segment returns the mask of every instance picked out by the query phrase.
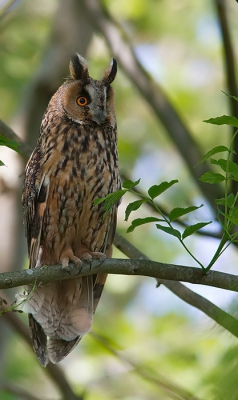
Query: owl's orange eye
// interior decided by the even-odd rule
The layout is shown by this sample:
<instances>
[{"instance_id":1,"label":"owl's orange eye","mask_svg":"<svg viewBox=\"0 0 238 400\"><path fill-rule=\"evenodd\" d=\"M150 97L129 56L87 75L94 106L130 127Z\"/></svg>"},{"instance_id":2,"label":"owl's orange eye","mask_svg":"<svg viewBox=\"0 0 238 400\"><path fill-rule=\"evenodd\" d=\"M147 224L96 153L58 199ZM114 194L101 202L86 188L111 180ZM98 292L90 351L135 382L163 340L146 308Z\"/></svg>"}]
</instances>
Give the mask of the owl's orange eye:
<instances>
[{"instance_id":1,"label":"owl's orange eye","mask_svg":"<svg viewBox=\"0 0 238 400\"><path fill-rule=\"evenodd\" d=\"M81 96L76 99L76 103L80 106L86 106L88 104L88 100L85 96Z\"/></svg>"}]
</instances>

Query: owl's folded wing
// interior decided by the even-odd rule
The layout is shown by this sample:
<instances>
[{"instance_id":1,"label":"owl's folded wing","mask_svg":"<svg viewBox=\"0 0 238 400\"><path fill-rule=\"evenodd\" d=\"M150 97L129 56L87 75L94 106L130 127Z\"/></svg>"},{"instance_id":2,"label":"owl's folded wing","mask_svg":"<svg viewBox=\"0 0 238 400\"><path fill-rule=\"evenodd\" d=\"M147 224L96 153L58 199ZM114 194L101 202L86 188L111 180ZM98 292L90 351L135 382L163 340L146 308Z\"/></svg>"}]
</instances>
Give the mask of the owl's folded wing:
<instances>
[{"instance_id":1,"label":"owl's folded wing","mask_svg":"<svg viewBox=\"0 0 238 400\"><path fill-rule=\"evenodd\" d=\"M42 227L42 224L47 202L49 191L49 183L46 182L45 175L40 173L40 165L41 155L37 146L28 162L26 169L23 191L22 198L23 212L23 216L27 240L29 257L30 263L29 268L36 268L38 258Z\"/></svg>"}]
</instances>

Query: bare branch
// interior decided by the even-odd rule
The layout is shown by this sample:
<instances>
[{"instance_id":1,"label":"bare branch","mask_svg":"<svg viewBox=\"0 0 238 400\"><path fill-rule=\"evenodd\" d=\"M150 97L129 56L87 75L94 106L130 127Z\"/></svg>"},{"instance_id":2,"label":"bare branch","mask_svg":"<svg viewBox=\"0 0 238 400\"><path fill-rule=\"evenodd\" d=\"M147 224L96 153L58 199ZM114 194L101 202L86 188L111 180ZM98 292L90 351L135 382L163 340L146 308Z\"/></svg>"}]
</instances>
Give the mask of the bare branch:
<instances>
[{"instance_id":1,"label":"bare branch","mask_svg":"<svg viewBox=\"0 0 238 400\"><path fill-rule=\"evenodd\" d=\"M224 57L224 64L226 73L227 85L229 94L234 96L238 96L238 90L236 76L236 65L234 51L231 38L231 35L227 18L227 0L214 0L216 10L221 33L222 37ZM229 98L230 108L231 114L238 117L238 102L231 98Z\"/></svg>"},{"instance_id":2,"label":"bare branch","mask_svg":"<svg viewBox=\"0 0 238 400\"><path fill-rule=\"evenodd\" d=\"M179 282L157 279L158 285L162 284L184 301L198 309L204 313L212 319L217 323L238 338L238 321L232 316L221 309L205 298L189 289L185 286ZM117 233L116 233L114 241L114 245L121 251L126 255L131 258L135 258L149 260L149 258L142 253L130 243L123 237Z\"/></svg>"},{"instance_id":3,"label":"bare branch","mask_svg":"<svg viewBox=\"0 0 238 400\"><path fill-rule=\"evenodd\" d=\"M214 0L216 10L222 38L224 58L224 65L226 77L228 93L233 96L238 96L238 89L236 75L236 67L235 54L232 43L231 35L228 22L227 15L227 0ZM238 118L238 102L231 97L229 97L229 106L231 115L232 115ZM238 163L238 142L237 137L234 142L234 147L235 153L232 155L235 162ZM232 188L230 189L235 193L238 189L238 183L235 181L231 181ZM230 128L235 132L236 128Z\"/></svg>"},{"instance_id":4,"label":"bare branch","mask_svg":"<svg viewBox=\"0 0 238 400\"><path fill-rule=\"evenodd\" d=\"M87 12L90 19L98 31L102 33L111 51L115 56L119 62L120 66L139 91L143 97L151 107L157 117L164 126L186 162L191 174L195 179L196 183L210 203L212 208L216 211L213 199L221 197L220 187L214 187L212 192L208 185L199 180L202 174L209 170L209 165L205 163L198 165L201 159L201 155L195 142L192 135L159 85L153 79L143 67L137 59L125 31L114 23L112 17L108 18L99 1L95 0L84 0L82 4ZM193 167L199 165L195 168Z\"/></svg>"}]
</instances>

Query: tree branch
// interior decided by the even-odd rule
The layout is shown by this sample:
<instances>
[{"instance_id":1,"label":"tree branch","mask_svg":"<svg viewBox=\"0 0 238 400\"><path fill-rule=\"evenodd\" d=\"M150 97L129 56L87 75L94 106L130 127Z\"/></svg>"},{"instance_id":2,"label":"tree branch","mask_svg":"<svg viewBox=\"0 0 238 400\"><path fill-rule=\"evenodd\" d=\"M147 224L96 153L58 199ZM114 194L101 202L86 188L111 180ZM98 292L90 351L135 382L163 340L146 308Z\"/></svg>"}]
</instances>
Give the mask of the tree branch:
<instances>
[{"instance_id":1,"label":"tree branch","mask_svg":"<svg viewBox=\"0 0 238 400\"><path fill-rule=\"evenodd\" d=\"M200 295L194 292L179 282L157 279L158 285L162 284L165 286L182 300L198 309L208 316L225 329L238 338L238 320L215 305L211 302ZM126 255L131 258L135 258L148 260L150 259L146 256L136 248L122 236L116 232L114 240L114 245L121 251Z\"/></svg>"},{"instance_id":2,"label":"tree branch","mask_svg":"<svg viewBox=\"0 0 238 400\"><path fill-rule=\"evenodd\" d=\"M202 174L210 170L208 163L199 164L201 159L201 155L195 142L190 132L161 88L153 79L143 67L136 57L131 44L124 30L120 26L120 31L117 25L113 21L112 17L109 18L104 11L99 1L95 0L84 0L81 4L85 9L89 18L95 26L98 31L102 33L111 51L115 56L119 62L120 66L150 106L161 123L162 123L180 152L197 184L202 192L209 202L212 208L216 211L216 207L213 199L221 197L221 192L218 186L211 191L208 185L199 180ZM198 167L194 168L195 164Z\"/></svg>"},{"instance_id":3,"label":"tree branch","mask_svg":"<svg viewBox=\"0 0 238 400\"><path fill-rule=\"evenodd\" d=\"M214 0L218 21L220 28L222 38L224 58L224 65L226 77L228 93L233 96L238 96L238 89L236 75L236 66L235 55L232 43L231 35L228 22L227 15L227 0ZM231 97L228 98L229 103L230 113L238 119L238 102ZM238 163L238 142L237 137L234 142L234 147L235 153L232 155L234 162ZM230 188L232 192L236 193L238 189L238 183L232 180L231 183L232 187ZM231 128L234 133L237 128Z\"/></svg>"},{"instance_id":4,"label":"tree branch","mask_svg":"<svg viewBox=\"0 0 238 400\"><path fill-rule=\"evenodd\" d=\"M45 284L54 281L71 279L88 275L102 273L126 275L136 275L151 277L158 279L181 281L215 287L233 291L238 291L238 276L211 270L204 276L201 268L197 268L186 266L182 266L162 263L144 259L106 259L103 261L93 260L90 264L84 261L80 272L74 264L70 264L69 271L63 270L61 265L45 266L19 271L0 273L0 289L6 289L26 285L32 285L41 283Z\"/></svg>"}]
</instances>

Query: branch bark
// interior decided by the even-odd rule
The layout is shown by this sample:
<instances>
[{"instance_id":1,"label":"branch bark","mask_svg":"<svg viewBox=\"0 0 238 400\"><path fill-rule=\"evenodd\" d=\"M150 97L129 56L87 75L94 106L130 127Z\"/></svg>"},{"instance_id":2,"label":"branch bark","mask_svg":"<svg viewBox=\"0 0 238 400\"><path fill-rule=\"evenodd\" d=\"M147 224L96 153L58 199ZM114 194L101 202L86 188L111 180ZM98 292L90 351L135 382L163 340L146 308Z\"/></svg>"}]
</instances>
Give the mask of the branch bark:
<instances>
[{"instance_id":1,"label":"branch bark","mask_svg":"<svg viewBox=\"0 0 238 400\"><path fill-rule=\"evenodd\" d=\"M0 289L6 289L20 286L37 284L41 283L45 284L57 280L66 280L88 275L101 273L142 276L152 277L157 279L188 282L189 283L198 284L215 287L232 291L238 291L238 276L217 271L210 271L204 276L201 268L161 263L145 259L106 259L103 261L93 260L90 264L84 261L81 272L74 264L70 264L68 270L63 270L61 265L45 266L19 271L0 273Z\"/></svg>"}]
</instances>

